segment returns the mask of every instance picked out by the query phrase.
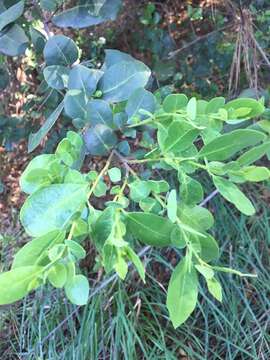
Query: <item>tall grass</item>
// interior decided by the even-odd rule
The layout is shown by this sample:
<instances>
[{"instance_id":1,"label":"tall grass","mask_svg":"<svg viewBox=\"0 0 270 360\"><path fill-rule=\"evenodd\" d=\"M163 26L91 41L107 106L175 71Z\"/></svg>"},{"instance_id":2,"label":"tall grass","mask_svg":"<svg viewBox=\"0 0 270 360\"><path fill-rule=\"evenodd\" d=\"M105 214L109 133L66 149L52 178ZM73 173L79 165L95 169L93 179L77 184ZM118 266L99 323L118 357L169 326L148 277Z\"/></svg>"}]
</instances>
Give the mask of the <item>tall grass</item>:
<instances>
[{"instance_id":1,"label":"tall grass","mask_svg":"<svg viewBox=\"0 0 270 360\"><path fill-rule=\"evenodd\" d=\"M200 305L186 324L175 330L168 320L168 315L165 305L167 283L171 270L180 254L172 251L153 251L145 257L148 275L146 286L140 282L135 272L131 271L125 284L116 279L103 290L94 296L88 304L73 314L60 328L56 328L60 321L68 317L75 308L66 302L59 291L51 293L48 288L41 291L35 296L27 298L21 305L8 307L0 310L0 320L2 339L0 345L1 359L54 360L60 359L71 360L119 359L176 360L181 359L208 360L270 359L270 296L269 251L270 236L269 218L270 212L263 202L257 205L257 215L249 219L238 214L218 196L211 203L211 209L215 214L216 222L214 233L221 246L221 257L220 262L245 272L257 272L258 278L241 278L227 274L219 275L223 288L223 303L219 304L206 291L203 284L200 289Z\"/></svg>"}]
</instances>

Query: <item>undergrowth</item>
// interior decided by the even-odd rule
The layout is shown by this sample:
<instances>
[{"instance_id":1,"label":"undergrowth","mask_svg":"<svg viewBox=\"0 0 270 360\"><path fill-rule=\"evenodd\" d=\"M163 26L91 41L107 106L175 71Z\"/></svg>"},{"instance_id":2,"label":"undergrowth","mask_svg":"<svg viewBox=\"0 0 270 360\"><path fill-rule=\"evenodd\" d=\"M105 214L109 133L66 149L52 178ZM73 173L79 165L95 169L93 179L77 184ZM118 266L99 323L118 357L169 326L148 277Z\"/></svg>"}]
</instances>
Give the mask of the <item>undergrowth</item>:
<instances>
[{"instance_id":1,"label":"undergrowth","mask_svg":"<svg viewBox=\"0 0 270 360\"><path fill-rule=\"evenodd\" d=\"M27 297L20 306L2 308L0 315L1 337L0 346L1 360L16 359L28 360L41 359L52 360L136 359L171 360L186 359L199 360L268 359L270 355L269 314L270 302L269 298L270 290L269 259L268 253L270 234L269 222L270 212L264 200L257 204L258 215L248 219L234 210L218 196L209 204L216 215L215 234L220 241L221 249L221 262L228 263L235 268L240 268L246 271L255 270L259 277L254 279L243 279L226 274L219 277L224 291L223 304L219 304L210 297L202 286L200 290L201 304L186 324L175 330L168 320L165 306L166 284L169 276L165 269L169 269L180 254L167 250L163 251L153 250L144 257L148 271L148 286L142 287L136 276L136 272L130 272L128 280L125 284L115 279L103 290L94 296L87 305L70 316L75 307L67 302L56 292L51 293L46 287L34 297ZM59 329L59 319L64 320L69 316Z\"/></svg>"}]
</instances>

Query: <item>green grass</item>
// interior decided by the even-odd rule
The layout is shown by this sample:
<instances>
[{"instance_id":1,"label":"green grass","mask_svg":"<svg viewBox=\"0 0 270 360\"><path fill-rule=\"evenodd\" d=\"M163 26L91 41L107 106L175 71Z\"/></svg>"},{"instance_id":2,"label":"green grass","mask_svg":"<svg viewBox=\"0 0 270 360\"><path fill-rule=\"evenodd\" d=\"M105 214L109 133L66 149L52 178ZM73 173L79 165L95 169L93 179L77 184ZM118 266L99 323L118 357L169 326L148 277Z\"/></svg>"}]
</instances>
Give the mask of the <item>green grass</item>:
<instances>
[{"instance_id":1,"label":"green grass","mask_svg":"<svg viewBox=\"0 0 270 360\"><path fill-rule=\"evenodd\" d=\"M138 280L135 272L131 271L127 282L114 281L104 290L94 296L86 307L82 308L66 321L61 328L54 331L58 324L76 308L65 301L58 291L51 293L48 288L41 290L34 296L29 297L21 304L0 309L1 340L0 345L1 359L38 359L55 360L59 359L72 360L118 359L177 360L186 355L190 359L199 360L270 359L270 282L269 265L270 231L269 222L270 212L263 202L257 204L257 215L249 219L238 213L217 196L210 204L216 218L214 233L221 246L221 257L220 262L245 272L257 272L258 278L241 278L227 274L219 275L224 291L224 300L222 304L217 303L205 290L203 284L200 290L200 305L186 324L175 330L169 321L165 303L166 294L165 290L172 265L181 254L165 251L159 252L154 250L145 257L148 275L146 286Z\"/></svg>"}]
</instances>

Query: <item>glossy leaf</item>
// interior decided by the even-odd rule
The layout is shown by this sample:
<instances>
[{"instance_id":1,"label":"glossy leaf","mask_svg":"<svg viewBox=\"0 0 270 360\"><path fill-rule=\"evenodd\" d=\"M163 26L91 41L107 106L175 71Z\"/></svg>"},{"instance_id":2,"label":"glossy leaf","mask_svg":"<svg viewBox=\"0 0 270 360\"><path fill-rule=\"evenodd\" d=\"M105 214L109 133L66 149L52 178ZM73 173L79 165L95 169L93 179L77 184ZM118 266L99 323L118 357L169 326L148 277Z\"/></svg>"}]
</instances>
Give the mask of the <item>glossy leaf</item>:
<instances>
[{"instance_id":1,"label":"glossy leaf","mask_svg":"<svg viewBox=\"0 0 270 360\"><path fill-rule=\"evenodd\" d=\"M62 230L66 228L71 220L77 212L80 212L87 198L87 185L81 184L54 184L37 191L27 198L20 212L20 219L27 233L32 236L41 236L51 231L58 230Z\"/></svg>"},{"instance_id":2,"label":"glossy leaf","mask_svg":"<svg viewBox=\"0 0 270 360\"><path fill-rule=\"evenodd\" d=\"M114 20L116 17L121 4L121 0L106 0L98 12L96 13L92 5L85 2L64 11L55 15L52 19L53 22L56 26L65 28L68 27L78 29L90 26L97 25L105 21L110 20Z\"/></svg>"},{"instance_id":3,"label":"glossy leaf","mask_svg":"<svg viewBox=\"0 0 270 360\"><path fill-rule=\"evenodd\" d=\"M54 89L61 90L67 87L69 74L70 70L66 67L61 65L52 65L46 67L43 72L44 77L47 83L50 87Z\"/></svg>"},{"instance_id":4,"label":"glossy leaf","mask_svg":"<svg viewBox=\"0 0 270 360\"><path fill-rule=\"evenodd\" d=\"M106 70L104 74L99 83L99 88L103 94L103 99L112 102L118 102L122 101L127 100L134 91L139 88L144 87L147 83L149 79L151 73L148 67L139 61L131 61L133 62L121 61L123 62L117 63Z\"/></svg>"},{"instance_id":5,"label":"glossy leaf","mask_svg":"<svg viewBox=\"0 0 270 360\"><path fill-rule=\"evenodd\" d=\"M89 102L87 106L87 116L88 120L92 127L93 126L98 125L100 124L108 126L110 128L114 128L113 115L113 113L110 106L106 101L102 100L97 100L96 99L89 101Z\"/></svg>"},{"instance_id":6,"label":"glossy leaf","mask_svg":"<svg viewBox=\"0 0 270 360\"><path fill-rule=\"evenodd\" d=\"M91 69L87 68L86 66L80 65L76 65L71 69L68 82L68 88L72 90L75 89L83 91L87 96L91 96L96 90L97 86L97 84L103 74L103 72L99 70Z\"/></svg>"},{"instance_id":7,"label":"glossy leaf","mask_svg":"<svg viewBox=\"0 0 270 360\"><path fill-rule=\"evenodd\" d=\"M4 11L0 13L0 31L2 31L4 27L13 22L23 14L24 6L24 1L18 1L13 5L8 8Z\"/></svg>"},{"instance_id":8,"label":"glossy leaf","mask_svg":"<svg viewBox=\"0 0 270 360\"><path fill-rule=\"evenodd\" d=\"M24 54L28 44L28 39L24 31L19 25L15 24L0 32L0 53L2 53L9 56L17 56L22 55Z\"/></svg>"},{"instance_id":9,"label":"glossy leaf","mask_svg":"<svg viewBox=\"0 0 270 360\"><path fill-rule=\"evenodd\" d=\"M153 114L156 108L156 99L154 95L150 92L144 89L145 88L140 88L136 90L135 90L129 98L125 109L129 119L133 117L137 117L141 120L143 120L149 116L140 113L140 110L145 110Z\"/></svg>"},{"instance_id":10,"label":"glossy leaf","mask_svg":"<svg viewBox=\"0 0 270 360\"><path fill-rule=\"evenodd\" d=\"M117 138L114 132L107 126L102 124L98 124L97 126L91 127L85 132L84 137L85 144L88 151L91 155L95 155L102 156L107 155L111 149L115 146L117 142Z\"/></svg>"},{"instance_id":11,"label":"glossy leaf","mask_svg":"<svg viewBox=\"0 0 270 360\"><path fill-rule=\"evenodd\" d=\"M77 47L73 40L63 35L55 35L50 37L45 46L44 51L44 57L47 65L59 65L66 66L71 65L77 60L79 55Z\"/></svg>"}]
</instances>

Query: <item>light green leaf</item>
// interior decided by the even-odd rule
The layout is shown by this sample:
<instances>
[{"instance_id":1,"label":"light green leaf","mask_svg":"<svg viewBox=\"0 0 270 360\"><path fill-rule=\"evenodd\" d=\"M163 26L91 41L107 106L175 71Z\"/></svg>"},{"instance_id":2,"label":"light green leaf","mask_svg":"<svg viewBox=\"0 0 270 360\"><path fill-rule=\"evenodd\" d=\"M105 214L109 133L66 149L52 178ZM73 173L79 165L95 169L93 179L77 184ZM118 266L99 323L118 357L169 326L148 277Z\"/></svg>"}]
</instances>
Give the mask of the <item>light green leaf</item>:
<instances>
[{"instance_id":1,"label":"light green leaf","mask_svg":"<svg viewBox=\"0 0 270 360\"><path fill-rule=\"evenodd\" d=\"M163 110L166 112L171 113L175 113L179 110L183 110L186 106L188 102L188 98L183 94L169 94L171 95L167 95L163 103Z\"/></svg>"},{"instance_id":2,"label":"light green leaf","mask_svg":"<svg viewBox=\"0 0 270 360\"><path fill-rule=\"evenodd\" d=\"M255 130L245 129L238 129L240 130L235 130L227 134L222 135L216 138L210 142L201 149L199 153L199 157L205 157L209 160L214 161L220 161L228 159L241 150L249 146L253 146L262 141L267 137L261 132Z\"/></svg>"},{"instance_id":3,"label":"light green leaf","mask_svg":"<svg viewBox=\"0 0 270 360\"><path fill-rule=\"evenodd\" d=\"M39 130L35 133L31 133L29 137L28 144L28 151L29 153L33 151L41 142L42 140L47 134L53 126L57 120L61 113L64 107L64 102L62 101L57 107L46 120L45 122Z\"/></svg>"},{"instance_id":4,"label":"light green leaf","mask_svg":"<svg viewBox=\"0 0 270 360\"><path fill-rule=\"evenodd\" d=\"M228 201L234 204L238 210L242 212L244 214L249 216L254 214L255 213L255 209L251 202L239 189L236 185L228 180L218 177L214 176L216 177L213 177L213 181L217 189L224 198Z\"/></svg>"},{"instance_id":5,"label":"light green leaf","mask_svg":"<svg viewBox=\"0 0 270 360\"><path fill-rule=\"evenodd\" d=\"M51 267L48 273L48 279L51 284L56 288L63 288L67 280L67 271L66 266L60 263L58 263Z\"/></svg>"},{"instance_id":6,"label":"light green leaf","mask_svg":"<svg viewBox=\"0 0 270 360\"><path fill-rule=\"evenodd\" d=\"M148 197L150 193L151 189L149 188L148 183L147 181L137 180L135 180L135 181L130 184L129 183L130 193L130 197L133 201L138 202Z\"/></svg>"},{"instance_id":7,"label":"light green leaf","mask_svg":"<svg viewBox=\"0 0 270 360\"><path fill-rule=\"evenodd\" d=\"M206 106L205 113L207 114L214 113L218 113L219 109L223 107L225 103L225 98L223 97L216 97L212 99L211 99L207 105Z\"/></svg>"},{"instance_id":8,"label":"light green leaf","mask_svg":"<svg viewBox=\"0 0 270 360\"><path fill-rule=\"evenodd\" d=\"M65 292L67 297L71 302L72 303L76 305L85 305L87 302L89 294L89 284L88 280L85 276L81 275L75 275L72 279L67 282L65 286Z\"/></svg>"},{"instance_id":9,"label":"light green leaf","mask_svg":"<svg viewBox=\"0 0 270 360\"><path fill-rule=\"evenodd\" d=\"M207 281L208 290L212 295L215 298L219 301L222 302L222 289L221 285L217 279L213 278L205 280Z\"/></svg>"},{"instance_id":10,"label":"light green leaf","mask_svg":"<svg viewBox=\"0 0 270 360\"><path fill-rule=\"evenodd\" d=\"M61 231L53 231L42 236L34 239L25 244L16 254L12 264L12 268L16 268L25 266L36 265L45 265L47 261L46 260L49 249L55 245L64 242L65 232Z\"/></svg>"},{"instance_id":11,"label":"light green leaf","mask_svg":"<svg viewBox=\"0 0 270 360\"><path fill-rule=\"evenodd\" d=\"M191 120L195 120L196 119L197 111L197 101L195 97L192 97L189 101L187 105L187 108L186 109L187 113Z\"/></svg>"},{"instance_id":12,"label":"light green leaf","mask_svg":"<svg viewBox=\"0 0 270 360\"><path fill-rule=\"evenodd\" d=\"M3 289L0 293L0 305L9 304L21 299L29 292L32 290L31 286L38 278L42 273L43 267L37 266L25 266L27 267L22 267L10 270L10 271L0 274L0 289Z\"/></svg>"},{"instance_id":13,"label":"light green leaf","mask_svg":"<svg viewBox=\"0 0 270 360\"><path fill-rule=\"evenodd\" d=\"M258 160L267 153L270 149L270 141L267 141L267 142L252 148L240 156L237 160L237 161L241 166L245 166L249 165Z\"/></svg>"},{"instance_id":14,"label":"light green leaf","mask_svg":"<svg viewBox=\"0 0 270 360\"><path fill-rule=\"evenodd\" d=\"M242 172L244 177L247 181L254 182L258 182L263 181L269 179L270 175L270 171L267 169L269 168L263 167L250 166L242 169Z\"/></svg>"},{"instance_id":15,"label":"light green leaf","mask_svg":"<svg viewBox=\"0 0 270 360\"><path fill-rule=\"evenodd\" d=\"M214 272L212 268L211 267L207 267L203 265L195 265L196 270L201 274L205 277L204 278L208 280L208 279L212 279L214 276Z\"/></svg>"},{"instance_id":16,"label":"light green leaf","mask_svg":"<svg viewBox=\"0 0 270 360\"><path fill-rule=\"evenodd\" d=\"M171 277L169 284L167 296L167 307L169 311L170 318L173 324L174 328L176 328L186 321L191 314L194 310L197 302L198 292L198 280L196 271L192 265L190 267L187 257L181 260L174 270Z\"/></svg>"},{"instance_id":17,"label":"light green leaf","mask_svg":"<svg viewBox=\"0 0 270 360\"><path fill-rule=\"evenodd\" d=\"M132 263L133 263L137 270L140 276L144 283L145 283L145 270L143 264L140 259L138 255L133 251L133 249L128 246L126 249L126 252L128 257Z\"/></svg>"},{"instance_id":18,"label":"light green leaf","mask_svg":"<svg viewBox=\"0 0 270 360\"><path fill-rule=\"evenodd\" d=\"M168 217L173 223L176 221L177 217L177 194L175 189L174 189L172 190L171 190L168 196L167 203L167 213Z\"/></svg>"},{"instance_id":19,"label":"light green leaf","mask_svg":"<svg viewBox=\"0 0 270 360\"><path fill-rule=\"evenodd\" d=\"M181 200L186 204L191 206L197 204L202 201L204 194L203 189L200 183L196 180L188 176L184 173L183 172L179 172L178 174L178 178L180 183L180 189L179 187L180 196Z\"/></svg>"},{"instance_id":20,"label":"light green leaf","mask_svg":"<svg viewBox=\"0 0 270 360\"><path fill-rule=\"evenodd\" d=\"M78 243L72 240L66 240L65 243L68 246L69 250L71 253L76 259L76 260L80 260L86 257L86 252L84 248Z\"/></svg>"},{"instance_id":21,"label":"light green leaf","mask_svg":"<svg viewBox=\"0 0 270 360\"><path fill-rule=\"evenodd\" d=\"M200 248L200 250L199 255L203 261L207 262L207 263L213 260L215 260L219 258L219 249L218 245L216 241L210 234L206 233L206 237L199 237L195 240L199 240L201 250Z\"/></svg>"},{"instance_id":22,"label":"light green leaf","mask_svg":"<svg viewBox=\"0 0 270 360\"><path fill-rule=\"evenodd\" d=\"M29 235L34 236L41 236L51 231L58 230L62 230L66 228L71 220L78 211L79 214L87 199L87 190L88 186L83 184L54 184L40 189L27 198L20 212L20 217L22 224Z\"/></svg>"},{"instance_id":23,"label":"light green leaf","mask_svg":"<svg viewBox=\"0 0 270 360\"><path fill-rule=\"evenodd\" d=\"M119 182L120 180L121 182L121 170L119 168L115 167L108 169L108 174L110 178L111 181L115 183Z\"/></svg>"},{"instance_id":24,"label":"light green leaf","mask_svg":"<svg viewBox=\"0 0 270 360\"><path fill-rule=\"evenodd\" d=\"M120 279L124 280L127 274L128 270L128 265L122 256L118 256L116 261L114 265L114 268L116 272L120 278Z\"/></svg>"},{"instance_id":25,"label":"light green leaf","mask_svg":"<svg viewBox=\"0 0 270 360\"><path fill-rule=\"evenodd\" d=\"M256 117L263 113L265 109L264 105L258 101L254 99L250 98L240 98L228 102L224 107L224 109L228 111L229 115L229 119L248 119ZM250 109L250 110L247 114L247 111L243 112L243 115L240 110L244 108L245 109Z\"/></svg>"},{"instance_id":26,"label":"light green leaf","mask_svg":"<svg viewBox=\"0 0 270 360\"><path fill-rule=\"evenodd\" d=\"M169 187L170 189L168 182L164 180L148 180L148 185L151 191L158 194L161 193L169 191Z\"/></svg>"},{"instance_id":27,"label":"light green leaf","mask_svg":"<svg viewBox=\"0 0 270 360\"><path fill-rule=\"evenodd\" d=\"M48 186L48 177L40 177L40 181L33 181L29 175L30 174L41 169L45 171L48 174L51 165L56 159L55 155L53 154L43 154L37 156L30 161L27 166L20 178L20 184L21 190L25 192L26 193L30 194L34 192L39 188L47 184Z\"/></svg>"},{"instance_id":28,"label":"light green leaf","mask_svg":"<svg viewBox=\"0 0 270 360\"><path fill-rule=\"evenodd\" d=\"M176 154L183 151L192 145L193 141L198 137L199 131L195 129L190 125L183 123L179 121L173 121L170 125L165 133L163 127L159 127L158 133L163 132L164 135L158 134L158 141L163 153L167 153L171 152Z\"/></svg>"}]
</instances>

